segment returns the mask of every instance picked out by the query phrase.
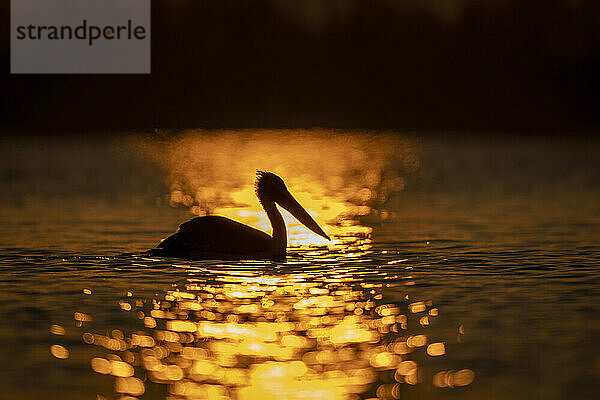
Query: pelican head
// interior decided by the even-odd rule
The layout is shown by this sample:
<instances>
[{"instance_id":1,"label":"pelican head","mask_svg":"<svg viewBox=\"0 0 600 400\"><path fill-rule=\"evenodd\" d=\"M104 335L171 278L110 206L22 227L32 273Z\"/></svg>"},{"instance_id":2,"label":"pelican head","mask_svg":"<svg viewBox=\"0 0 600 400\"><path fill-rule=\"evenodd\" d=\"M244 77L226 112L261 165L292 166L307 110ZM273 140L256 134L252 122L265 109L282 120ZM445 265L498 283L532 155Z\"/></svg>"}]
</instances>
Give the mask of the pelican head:
<instances>
[{"instance_id":1,"label":"pelican head","mask_svg":"<svg viewBox=\"0 0 600 400\"><path fill-rule=\"evenodd\" d=\"M272 201L276 203L292 214L296 219L312 231L330 241L329 237L314 220L308 213L295 199L288 190L283 180L279 177L271 172L257 171L256 190L257 196L261 202L268 201Z\"/></svg>"}]
</instances>

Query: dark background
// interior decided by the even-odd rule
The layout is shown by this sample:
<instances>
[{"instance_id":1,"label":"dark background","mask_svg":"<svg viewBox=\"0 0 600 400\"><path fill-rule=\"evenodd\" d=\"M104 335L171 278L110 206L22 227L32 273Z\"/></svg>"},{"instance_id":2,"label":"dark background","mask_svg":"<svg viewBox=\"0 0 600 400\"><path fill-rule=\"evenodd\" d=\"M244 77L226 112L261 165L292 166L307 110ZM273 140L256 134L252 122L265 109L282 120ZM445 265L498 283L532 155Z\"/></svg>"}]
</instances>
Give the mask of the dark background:
<instances>
[{"instance_id":1,"label":"dark background","mask_svg":"<svg viewBox=\"0 0 600 400\"><path fill-rule=\"evenodd\" d=\"M10 75L9 0L1 6L5 29L0 47L3 69L0 127L6 132L54 131L59 132L168 128L314 127L437 130L534 132L595 132L600 126L600 2L593 0L308 0L245 0L225 1L203 0L152 0L152 75Z\"/></svg>"}]
</instances>

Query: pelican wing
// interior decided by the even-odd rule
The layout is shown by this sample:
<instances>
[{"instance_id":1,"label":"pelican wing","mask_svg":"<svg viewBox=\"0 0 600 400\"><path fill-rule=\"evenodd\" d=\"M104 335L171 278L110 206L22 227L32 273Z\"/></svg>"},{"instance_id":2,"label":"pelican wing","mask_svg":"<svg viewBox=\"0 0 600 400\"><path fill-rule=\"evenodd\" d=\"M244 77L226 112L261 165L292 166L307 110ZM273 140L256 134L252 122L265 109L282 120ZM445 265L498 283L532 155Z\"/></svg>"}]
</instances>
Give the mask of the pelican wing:
<instances>
[{"instance_id":1,"label":"pelican wing","mask_svg":"<svg viewBox=\"0 0 600 400\"><path fill-rule=\"evenodd\" d=\"M264 232L224 217L213 216L195 218L179 226L178 231L161 242L157 247L164 250L164 255L189 258L229 258L232 254L235 258L269 252L272 247L272 238Z\"/></svg>"}]
</instances>

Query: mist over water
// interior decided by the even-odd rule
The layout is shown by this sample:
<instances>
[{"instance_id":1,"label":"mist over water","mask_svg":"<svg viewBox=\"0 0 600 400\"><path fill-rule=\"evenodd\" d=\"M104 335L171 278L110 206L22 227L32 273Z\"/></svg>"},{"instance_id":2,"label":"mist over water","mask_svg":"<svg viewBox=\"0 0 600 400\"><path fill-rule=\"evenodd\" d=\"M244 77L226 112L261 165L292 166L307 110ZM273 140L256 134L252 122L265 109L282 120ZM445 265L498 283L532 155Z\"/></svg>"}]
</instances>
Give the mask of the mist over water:
<instances>
[{"instance_id":1,"label":"mist over water","mask_svg":"<svg viewBox=\"0 0 600 400\"><path fill-rule=\"evenodd\" d=\"M304 130L195 131L81 138L3 139L0 162L1 202L0 311L5 322L0 327L0 357L3 361L2 383L7 398L134 398L149 399L222 398L431 398L584 399L599 396L600 350L598 343L600 204L598 142L584 139L523 139L507 136L423 136L412 134ZM255 170L269 170L283 177L290 191L335 240L327 244L287 215L291 254L285 263L255 261L231 263L152 258L141 255L189 218L206 213L224 215L269 232L270 227L254 194Z\"/></svg>"},{"instance_id":2,"label":"mist over water","mask_svg":"<svg viewBox=\"0 0 600 400\"><path fill-rule=\"evenodd\" d=\"M166 172L170 192L169 205L187 207L196 215L218 214L227 216L269 232L270 225L255 195L255 173L260 170L272 171L284 179L289 190L312 215L328 225L331 233L370 233L370 229L359 224L359 218L367 216L382 221L391 217L385 205L405 188L404 175L413 173L418 169L419 161L415 153L417 140L395 135L366 135L362 133L341 133L336 135L335 131L314 129L271 131L260 130L240 131L191 131L172 137L147 139L139 138L133 144L159 163ZM285 212L292 244L326 244L327 240L304 234L309 232Z\"/></svg>"}]
</instances>

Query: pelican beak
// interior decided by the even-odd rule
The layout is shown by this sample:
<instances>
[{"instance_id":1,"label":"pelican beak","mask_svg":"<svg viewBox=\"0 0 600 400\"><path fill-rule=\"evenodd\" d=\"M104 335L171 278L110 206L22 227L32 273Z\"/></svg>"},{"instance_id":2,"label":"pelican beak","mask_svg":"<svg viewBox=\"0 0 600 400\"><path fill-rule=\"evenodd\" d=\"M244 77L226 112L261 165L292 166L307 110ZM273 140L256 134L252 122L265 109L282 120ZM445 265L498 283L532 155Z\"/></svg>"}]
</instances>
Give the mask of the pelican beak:
<instances>
[{"instance_id":1,"label":"pelican beak","mask_svg":"<svg viewBox=\"0 0 600 400\"><path fill-rule=\"evenodd\" d=\"M312 231L317 234L327 239L327 240L331 240L330 238L314 220L308 213L296 200L290 193L286 191L286 192L278 202L280 206L289 212L300 222Z\"/></svg>"}]
</instances>

